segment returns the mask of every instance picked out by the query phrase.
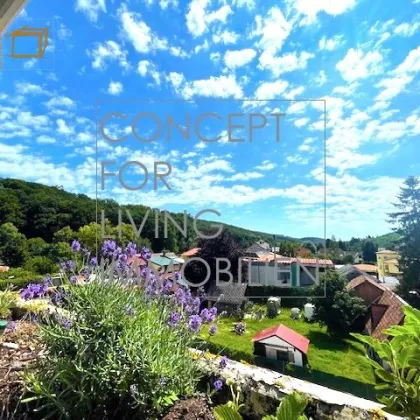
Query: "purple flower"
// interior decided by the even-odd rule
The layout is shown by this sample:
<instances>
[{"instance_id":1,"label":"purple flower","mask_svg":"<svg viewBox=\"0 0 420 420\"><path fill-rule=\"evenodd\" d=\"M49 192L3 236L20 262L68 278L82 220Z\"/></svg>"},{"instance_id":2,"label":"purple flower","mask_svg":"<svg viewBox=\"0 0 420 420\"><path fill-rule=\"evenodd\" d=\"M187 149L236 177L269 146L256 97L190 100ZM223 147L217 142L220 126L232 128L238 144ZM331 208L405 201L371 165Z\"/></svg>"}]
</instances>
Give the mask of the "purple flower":
<instances>
[{"instance_id":1,"label":"purple flower","mask_svg":"<svg viewBox=\"0 0 420 420\"><path fill-rule=\"evenodd\" d=\"M182 288L178 288L175 293L175 299L178 305L182 306L185 305L186 301L186 297L183 289Z\"/></svg>"},{"instance_id":2,"label":"purple flower","mask_svg":"<svg viewBox=\"0 0 420 420\"><path fill-rule=\"evenodd\" d=\"M167 383L167 378L165 377L161 377L159 382L161 386L162 385L166 385Z\"/></svg>"},{"instance_id":3,"label":"purple flower","mask_svg":"<svg viewBox=\"0 0 420 420\"><path fill-rule=\"evenodd\" d=\"M31 283L21 290L20 295L21 299L27 300L37 298L44 296L46 292L48 289L48 285L45 283Z\"/></svg>"},{"instance_id":4,"label":"purple flower","mask_svg":"<svg viewBox=\"0 0 420 420\"><path fill-rule=\"evenodd\" d=\"M140 252L142 259L144 259L146 261L150 259L151 258L151 254L150 250L146 247L143 247Z\"/></svg>"},{"instance_id":5,"label":"purple flower","mask_svg":"<svg viewBox=\"0 0 420 420\"><path fill-rule=\"evenodd\" d=\"M51 285L52 284L52 280L51 276L47 275L43 280L43 282L47 287Z\"/></svg>"},{"instance_id":6,"label":"purple flower","mask_svg":"<svg viewBox=\"0 0 420 420\"><path fill-rule=\"evenodd\" d=\"M198 313L200 309L201 301L199 297L197 297L193 299L192 304L192 313L198 314Z\"/></svg>"},{"instance_id":7,"label":"purple flower","mask_svg":"<svg viewBox=\"0 0 420 420\"><path fill-rule=\"evenodd\" d=\"M222 356L220 362L219 361L219 366L221 369L225 369L227 365L228 360L227 356Z\"/></svg>"},{"instance_id":8,"label":"purple flower","mask_svg":"<svg viewBox=\"0 0 420 420\"><path fill-rule=\"evenodd\" d=\"M90 261L90 265L96 267L98 265L98 261L96 257L92 257Z\"/></svg>"},{"instance_id":9,"label":"purple flower","mask_svg":"<svg viewBox=\"0 0 420 420\"><path fill-rule=\"evenodd\" d=\"M68 330L69 329L72 327L72 323L69 319L65 319L62 323L62 326L63 328Z\"/></svg>"},{"instance_id":10,"label":"purple flower","mask_svg":"<svg viewBox=\"0 0 420 420\"><path fill-rule=\"evenodd\" d=\"M61 290L57 290L55 294L51 297L51 303L57 306L59 306L62 302L65 296L65 292Z\"/></svg>"},{"instance_id":11,"label":"purple flower","mask_svg":"<svg viewBox=\"0 0 420 420\"><path fill-rule=\"evenodd\" d=\"M130 242L126 247L125 252L126 255L130 258L134 257L136 255L137 249L135 248L137 248L135 243Z\"/></svg>"},{"instance_id":12,"label":"purple flower","mask_svg":"<svg viewBox=\"0 0 420 420\"><path fill-rule=\"evenodd\" d=\"M181 273L177 271L174 273L174 275L175 281L178 282L181 278Z\"/></svg>"},{"instance_id":13,"label":"purple flower","mask_svg":"<svg viewBox=\"0 0 420 420\"><path fill-rule=\"evenodd\" d=\"M106 257L110 258L114 257L117 250L117 245L115 241L110 240L106 240L103 244L101 250L103 256Z\"/></svg>"},{"instance_id":14,"label":"purple flower","mask_svg":"<svg viewBox=\"0 0 420 420\"><path fill-rule=\"evenodd\" d=\"M8 322L7 328L6 326L5 332L10 332L15 330L17 326L17 323L13 321L9 323Z\"/></svg>"},{"instance_id":15,"label":"purple flower","mask_svg":"<svg viewBox=\"0 0 420 420\"><path fill-rule=\"evenodd\" d=\"M201 325L201 321L202 323L200 316L196 315L191 315L189 319L189 324L188 324L191 331L198 333L200 329Z\"/></svg>"},{"instance_id":16,"label":"purple flower","mask_svg":"<svg viewBox=\"0 0 420 420\"><path fill-rule=\"evenodd\" d=\"M168 325L171 327L175 327L178 325L181 318L181 314L177 312L175 312L171 314L168 321Z\"/></svg>"},{"instance_id":17,"label":"purple flower","mask_svg":"<svg viewBox=\"0 0 420 420\"><path fill-rule=\"evenodd\" d=\"M76 264L71 260L67 260L69 261L62 262L60 265L64 272L74 272L76 269Z\"/></svg>"},{"instance_id":18,"label":"purple flower","mask_svg":"<svg viewBox=\"0 0 420 420\"><path fill-rule=\"evenodd\" d=\"M217 310L216 308L212 308L210 309L204 308L201 312L201 314L200 315L204 323L209 323L214 322L216 316Z\"/></svg>"},{"instance_id":19,"label":"purple flower","mask_svg":"<svg viewBox=\"0 0 420 420\"><path fill-rule=\"evenodd\" d=\"M39 319L38 315L34 313L31 315L31 320L33 323L37 323Z\"/></svg>"},{"instance_id":20,"label":"purple flower","mask_svg":"<svg viewBox=\"0 0 420 420\"><path fill-rule=\"evenodd\" d=\"M81 248L80 242L76 240L73 240L72 244L71 245L72 251L75 252L79 252Z\"/></svg>"},{"instance_id":21,"label":"purple flower","mask_svg":"<svg viewBox=\"0 0 420 420\"><path fill-rule=\"evenodd\" d=\"M76 284L77 282L77 276L71 276L69 280L71 284Z\"/></svg>"},{"instance_id":22,"label":"purple flower","mask_svg":"<svg viewBox=\"0 0 420 420\"><path fill-rule=\"evenodd\" d=\"M167 295L169 295L172 289L173 283L171 281L167 280L166 280L163 285L161 290L162 294Z\"/></svg>"},{"instance_id":23,"label":"purple flower","mask_svg":"<svg viewBox=\"0 0 420 420\"><path fill-rule=\"evenodd\" d=\"M209 335L213 336L217 333L217 329L218 329L216 324L212 324L209 328L208 332L209 334Z\"/></svg>"},{"instance_id":24,"label":"purple flower","mask_svg":"<svg viewBox=\"0 0 420 420\"><path fill-rule=\"evenodd\" d=\"M220 391L221 390L223 386L223 382L220 380L218 380L214 382L214 387L216 391Z\"/></svg>"}]
</instances>

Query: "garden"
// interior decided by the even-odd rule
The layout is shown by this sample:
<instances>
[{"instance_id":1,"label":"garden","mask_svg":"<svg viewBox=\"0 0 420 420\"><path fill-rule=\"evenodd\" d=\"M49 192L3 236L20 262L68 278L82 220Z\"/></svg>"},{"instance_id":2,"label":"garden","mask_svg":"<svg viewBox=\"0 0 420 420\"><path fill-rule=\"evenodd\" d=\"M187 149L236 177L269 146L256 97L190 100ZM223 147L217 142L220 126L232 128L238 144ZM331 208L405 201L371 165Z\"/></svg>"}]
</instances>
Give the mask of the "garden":
<instances>
[{"instance_id":1,"label":"garden","mask_svg":"<svg viewBox=\"0 0 420 420\"><path fill-rule=\"evenodd\" d=\"M282 307L280 314L272 318L264 317L260 320L254 319L246 319L242 321L245 327L243 334L236 334L234 326L238 321L238 317L221 317L217 323L217 334L211 335L202 330L201 337L209 344L208 349L217 352L222 352L234 359L265 366L275 370L333 388L371 399L375 399L374 386L376 382L373 368L367 359L364 347L359 341L351 337L347 338L333 338L327 333L326 328L315 322L308 322L302 317L294 320L291 316L291 308ZM309 366L304 368L280 363L272 363L261 358L254 359L252 338L259 332L265 329L279 324L283 324L310 340L308 355ZM255 309L265 313L266 309L262 306Z\"/></svg>"}]
</instances>

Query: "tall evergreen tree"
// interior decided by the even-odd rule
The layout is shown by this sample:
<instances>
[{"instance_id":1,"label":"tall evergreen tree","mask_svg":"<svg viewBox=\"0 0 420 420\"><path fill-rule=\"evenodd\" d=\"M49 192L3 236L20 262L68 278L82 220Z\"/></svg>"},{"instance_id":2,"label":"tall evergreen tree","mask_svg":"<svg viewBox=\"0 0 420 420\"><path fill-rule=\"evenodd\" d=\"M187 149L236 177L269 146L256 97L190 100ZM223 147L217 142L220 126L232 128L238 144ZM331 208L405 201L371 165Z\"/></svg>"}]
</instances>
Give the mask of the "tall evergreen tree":
<instances>
[{"instance_id":1,"label":"tall evergreen tree","mask_svg":"<svg viewBox=\"0 0 420 420\"><path fill-rule=\"evenodd\" d=\"M399 265L402 272L402 276L400 284L400 292L405 298L410 298L411 294L408 292L417 290L420 294L420 180L416 177L410 176L405 181L400 190L400 194L397 196L398 202L393 204L397 210L396 212L389 214L392 223L396 225L394 230L402 236L402 243L399 249L400 257ZM420 307L420 300L418 297L413 304Z\"/></svg>"}]
</instances>

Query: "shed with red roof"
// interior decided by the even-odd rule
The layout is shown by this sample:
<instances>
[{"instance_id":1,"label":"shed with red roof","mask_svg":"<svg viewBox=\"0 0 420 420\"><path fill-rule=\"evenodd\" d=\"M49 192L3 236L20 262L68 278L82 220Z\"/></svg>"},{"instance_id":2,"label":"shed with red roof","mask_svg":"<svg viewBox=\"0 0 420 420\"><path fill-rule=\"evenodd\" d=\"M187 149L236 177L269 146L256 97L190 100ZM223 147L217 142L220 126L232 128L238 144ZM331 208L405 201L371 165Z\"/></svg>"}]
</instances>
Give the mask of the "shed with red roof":
<instances>
[{"instance_id":1,"label":"shed with red roof","mask_svg":"<svg viewBox=\"0 0 420 420\"><path fill-rule=\"evenodd\" d=\"M278 360L294 364L298 366L305 366L307 363L307 354L310 340L287 327L281 324L266 329L256 334L252 341L254 344L254 354L257 356L262 356L274 360Z\"/></svg>"}]
</instances>

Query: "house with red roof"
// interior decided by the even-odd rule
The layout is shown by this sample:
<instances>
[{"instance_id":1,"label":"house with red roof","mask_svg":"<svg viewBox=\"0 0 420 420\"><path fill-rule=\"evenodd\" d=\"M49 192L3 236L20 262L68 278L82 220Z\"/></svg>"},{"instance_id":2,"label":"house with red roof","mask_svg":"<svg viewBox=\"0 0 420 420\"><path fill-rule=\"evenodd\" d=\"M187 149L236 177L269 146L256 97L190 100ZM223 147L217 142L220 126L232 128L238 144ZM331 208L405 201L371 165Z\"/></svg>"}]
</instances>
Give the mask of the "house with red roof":
<instances>
[{"instance_id":1,"label":"house with red roof","mask_svg":"<svg viewBox=\"0 0 420 420\"><path fill-rule=\"evenodd\" d=\"M277 360L282 361L300 366L304 366L308 363L307 354L310 340L282 324L265 329L257 334L252 340L254 344L254 354L257 356L262 356L272 360Z\"/></svg>"}]
</instances>

